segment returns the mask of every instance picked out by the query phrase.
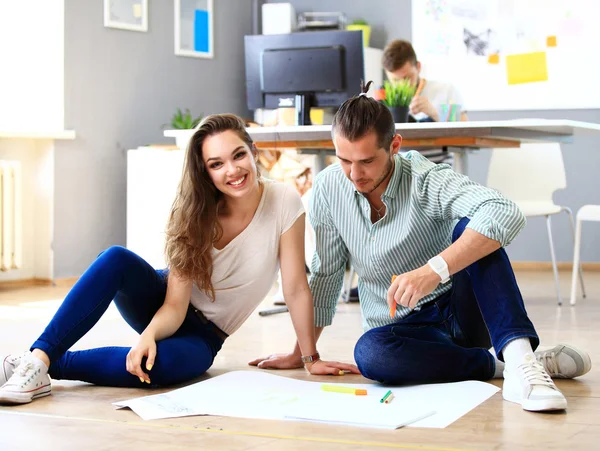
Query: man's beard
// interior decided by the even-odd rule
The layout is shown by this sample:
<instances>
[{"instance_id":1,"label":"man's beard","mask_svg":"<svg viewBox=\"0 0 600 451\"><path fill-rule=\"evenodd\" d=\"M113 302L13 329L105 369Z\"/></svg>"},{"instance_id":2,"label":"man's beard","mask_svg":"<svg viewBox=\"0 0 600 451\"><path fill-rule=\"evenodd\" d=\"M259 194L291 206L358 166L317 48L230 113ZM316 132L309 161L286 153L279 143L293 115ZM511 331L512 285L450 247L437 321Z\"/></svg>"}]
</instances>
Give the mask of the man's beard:
<instances>
[{"instance_id":1,"label":"man's beard","mask_svg":"<svg viewBox=\"0 0 600 451\"><path fill-rule=\"evenodd\" d=\"M376 190L385 180L392 171L394 166L393 162L390 160L388 160L388 164L385 172L379 179L378 178L374 184L373 188L368 190L369 191L358 191L362 194L369 194Z\"/></svg>"}]
</instances>

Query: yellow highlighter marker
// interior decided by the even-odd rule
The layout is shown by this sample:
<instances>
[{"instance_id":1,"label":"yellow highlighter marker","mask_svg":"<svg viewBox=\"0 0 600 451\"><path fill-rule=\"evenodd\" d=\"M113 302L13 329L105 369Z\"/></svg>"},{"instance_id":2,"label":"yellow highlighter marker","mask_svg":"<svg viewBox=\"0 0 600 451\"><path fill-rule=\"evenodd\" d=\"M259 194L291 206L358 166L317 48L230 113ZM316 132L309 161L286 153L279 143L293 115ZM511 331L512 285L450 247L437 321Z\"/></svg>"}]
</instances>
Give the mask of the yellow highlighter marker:
<instances>
[{"instance_id":1,"label":"yellow highlighter marker","mask_svg":"<svg viewBox=\"0 0 600 451\"><path fill-rule=\"evenodd\" d=\"M392 304L392 305L390 308L390 317L393 319L395 317L396 313L396 303L395 300ZM391 281L392 279L392 283L393 283L397 276L395 275L393 275Z\"/></svg>"},{"instance_id":2,"label":"yellow highlighter marker","mask_svg":"<svg viewBox=\"0 0 600 451\"><path fill-rule=\"evenodd\" d=\"M324 391L340 393L344 393L358 395L367 395L367 389L361 389L330 384L322 384L320 388Z\"/></svg>"}]
</instances>

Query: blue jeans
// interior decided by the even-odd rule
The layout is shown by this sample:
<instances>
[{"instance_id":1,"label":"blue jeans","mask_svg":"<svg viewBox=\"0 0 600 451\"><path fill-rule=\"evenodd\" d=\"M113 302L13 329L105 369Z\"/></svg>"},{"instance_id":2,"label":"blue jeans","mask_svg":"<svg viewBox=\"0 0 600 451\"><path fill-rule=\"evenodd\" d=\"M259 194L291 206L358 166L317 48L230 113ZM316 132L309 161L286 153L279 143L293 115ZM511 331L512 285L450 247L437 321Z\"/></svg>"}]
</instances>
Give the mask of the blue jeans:
<instances>
[{"instance_id":1,"label":"blue jeans","mask_svg":"<svg viewBox=\"0 0 600 451\"><path fill-rule=\"evenodd\" d=\"M106 347L72 352L67 350L94 326L113 301L126 322L137 332L141 334L165 300L168 274L166 270L156 270L134 253L122 247L114 246L100 254L69 292L62 304L42 334L30 349L42 349L49 357L51 362L49 373L52 378L84 381L99 385L122 387L150 387L126 371L126 358L130 347ZM223 343L223 339L218 336L219 331L214 324L201 320L190 306L183 323L175 334L157 342L157 352L155 364L149 373L153 387L182 383L194 379L206 372ZM141 368L145 369L145 357Z\"/></svg>"},{"instance_id":2,"label":"blue jeans","mask_svg":"<svg viewBox=\"0 0 600 451\"><path fill-rule=\"evenodd\" d=\"M512 339L528 337L534 350L540 341L526 313L522 297L506 252L501 248L454 275L451 290L400 320L388 325L369 330L357 342L354 353L357 365L364 377L384 383L395 385L491 379L495 372L495 359L488 350L493 345L502 361L501 349ZM469 220L464 218L456 226L453 233L453 243L462 234Z\"/></svg>"}]
</instances>

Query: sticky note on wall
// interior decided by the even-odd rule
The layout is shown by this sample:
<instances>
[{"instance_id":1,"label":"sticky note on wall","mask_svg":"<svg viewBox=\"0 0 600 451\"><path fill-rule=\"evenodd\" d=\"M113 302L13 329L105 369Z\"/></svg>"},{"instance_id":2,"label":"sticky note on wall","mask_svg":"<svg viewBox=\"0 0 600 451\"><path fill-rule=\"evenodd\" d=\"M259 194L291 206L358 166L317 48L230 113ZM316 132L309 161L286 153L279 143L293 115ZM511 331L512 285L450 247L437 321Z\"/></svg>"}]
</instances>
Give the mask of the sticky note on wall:
<instances>
[{"instance_id":1,"label":"sticky note on wall","mask_svg":"<svg viewBox=\"0 0 600 451\"><path fill-rule=\"evenodd\" d=\"M547 60L545 52L533 52L524 54L506 55L506 62L507 78L509 86L510 85L546 81L548 80Z\"/></svg>"},{"instance_id":2,"label":"sticky note on wall","mask_svg":"<svg viewBox=\"0 0 600 451\"><path fill-rule=\"evenodd\" d=\"M488 56L488 63L491 64L499 64L500 59L499 54L492 54Z\"/></svg>"},{"instance_id":3,"label":"sticky note on wall","mask_svg":"<svg viewBox=\"0 0 600 451\"><path fill-rule=\"evenodd\" d=\"M557 37L555 36L548 36L546 40L547 47L556 47L557 45Z\"/></svg>"},{"instance_id":4,"label":"sticky note on wall","mask_svg":"<svg viewBox=\"0 0 600 451\"><path fill-rule=\"evenodd\" d=\"M209 52L209 22L208 11L204 10L195 10L194 15L194 50L198 52Z\"/></svg>"}]
</instances>

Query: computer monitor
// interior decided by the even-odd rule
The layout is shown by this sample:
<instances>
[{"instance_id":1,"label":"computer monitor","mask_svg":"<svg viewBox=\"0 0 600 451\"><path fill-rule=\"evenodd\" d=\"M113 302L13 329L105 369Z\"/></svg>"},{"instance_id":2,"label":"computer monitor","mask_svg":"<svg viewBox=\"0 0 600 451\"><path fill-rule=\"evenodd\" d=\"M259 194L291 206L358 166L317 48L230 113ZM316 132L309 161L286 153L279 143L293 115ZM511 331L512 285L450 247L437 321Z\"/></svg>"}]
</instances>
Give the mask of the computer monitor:
<instances>
[{"instance_id":1,"label":"computer monitor","mask_svg":"<svg viewBox=\"0 0 600 451\"><path fill-rule=\"evenodd\" d=\"M272 109L284 107L296 107L296 125L310 125L310 107L339 107L344 101L358 93L360 89L360 81L364 79L364 64L362 34L360 31L337 31L319 31L272 35L259 35L245 36L245 53L247 104L250 111L261 108Z\"/></svg>"}]
</instances>

